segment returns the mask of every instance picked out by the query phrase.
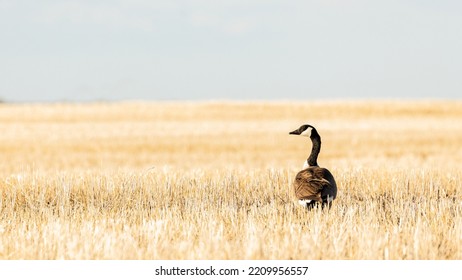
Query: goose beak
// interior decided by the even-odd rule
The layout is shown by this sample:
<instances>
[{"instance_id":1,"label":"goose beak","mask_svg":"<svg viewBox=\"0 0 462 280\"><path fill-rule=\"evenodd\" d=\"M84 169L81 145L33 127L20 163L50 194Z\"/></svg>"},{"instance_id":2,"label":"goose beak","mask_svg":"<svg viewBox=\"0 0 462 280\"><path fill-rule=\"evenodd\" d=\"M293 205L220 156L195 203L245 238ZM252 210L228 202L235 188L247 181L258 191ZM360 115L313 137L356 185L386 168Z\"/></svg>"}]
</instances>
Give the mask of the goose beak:
<instances>
[{"instance_id":1,"label":"goose beak","mask_svg":"<svg viewBox=\"0 0 462 280\"><path fill-rule=\"evenodd\" d=\"M300 132L298 128L297 130L295 130L291 132L289 132L289 134L294 135L300 135Z\"/></svg>"}]
</instances>

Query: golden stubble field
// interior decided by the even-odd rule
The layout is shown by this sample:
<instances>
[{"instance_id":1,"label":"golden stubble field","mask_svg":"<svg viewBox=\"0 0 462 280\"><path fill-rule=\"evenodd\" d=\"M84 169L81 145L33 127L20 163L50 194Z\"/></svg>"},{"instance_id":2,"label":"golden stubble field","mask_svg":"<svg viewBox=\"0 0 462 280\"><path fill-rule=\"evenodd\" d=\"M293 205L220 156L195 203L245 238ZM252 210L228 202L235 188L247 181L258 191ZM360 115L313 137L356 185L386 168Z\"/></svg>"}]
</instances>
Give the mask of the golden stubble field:
<instances>
[{"instance_id":1,"label":"golden stubble field","mask_svg":"<svg viewBox=\"0 0 462 280\"><path fill-rule=\"evenodd\" d=\"M159 103L137 102L72 104L0 104L0 259L462 259L462 101L305 101L301 102L197 102ZM307 211L296 204L291 184L311 149L309 139L287 134L305 122L314 125L321 135L323 143L318 162L334 174L339 188L338 197L331 209Z\"/></svg>"}]
</instances>

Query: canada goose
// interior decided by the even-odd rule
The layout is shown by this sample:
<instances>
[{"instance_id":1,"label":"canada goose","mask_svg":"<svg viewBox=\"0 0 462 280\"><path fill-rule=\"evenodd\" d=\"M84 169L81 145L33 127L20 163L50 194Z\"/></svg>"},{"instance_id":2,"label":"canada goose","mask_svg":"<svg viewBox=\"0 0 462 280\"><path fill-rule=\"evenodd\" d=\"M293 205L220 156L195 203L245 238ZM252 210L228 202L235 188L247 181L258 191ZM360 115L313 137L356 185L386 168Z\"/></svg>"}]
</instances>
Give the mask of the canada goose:
<instances>
[{"instance_id":1,"label":"canada goose","mask_svg":"<svg viewBox=\"0 0 462 280\"><path fill-rule=\"evenodd\" d=\"M321 148L321 138L316 129L310 125L306 124L288 134L310 137L312 144L312 149L310 154L301 171L296 176L293 184L296 196L300 204L309 208L311 208L320 202L323 208L326 205L330 207L337 194L337 186L334 178L330 171L325 168L319 167L317 162L317 158Z\"/></svg>"}]
</instances>

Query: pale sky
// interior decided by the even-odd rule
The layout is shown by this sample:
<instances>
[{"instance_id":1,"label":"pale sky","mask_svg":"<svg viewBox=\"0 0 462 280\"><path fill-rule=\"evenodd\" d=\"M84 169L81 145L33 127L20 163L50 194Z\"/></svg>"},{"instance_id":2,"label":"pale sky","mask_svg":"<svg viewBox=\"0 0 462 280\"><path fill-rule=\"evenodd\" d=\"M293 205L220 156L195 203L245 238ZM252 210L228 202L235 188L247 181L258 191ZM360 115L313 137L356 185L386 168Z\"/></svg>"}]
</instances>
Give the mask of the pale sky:
<instances>
[{"instance_id":1,"label":"pale sky","mask_svg":"<svg viewBox=\"0 0 462 280\"><path fill-rule=\"evenodd\" d=\"M213 100L229 99L252 100L358 98L462 98L462 1L435 0L303 0L299 1L239 0L228 1L212 0L167 0L163 1L143 0L42 0L0 0L0 99L14 102L43 101L136 100Z\"/></svg>"}]
</instances>

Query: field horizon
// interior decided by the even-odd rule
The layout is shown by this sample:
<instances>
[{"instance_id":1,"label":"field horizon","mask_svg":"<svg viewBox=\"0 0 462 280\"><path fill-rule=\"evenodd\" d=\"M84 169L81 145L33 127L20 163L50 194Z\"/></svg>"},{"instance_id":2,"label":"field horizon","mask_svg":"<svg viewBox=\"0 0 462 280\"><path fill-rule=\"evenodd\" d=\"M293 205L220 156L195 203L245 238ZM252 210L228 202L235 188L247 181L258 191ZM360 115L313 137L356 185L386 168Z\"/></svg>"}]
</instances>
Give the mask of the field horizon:
<instances>
[{"instance_id":1,"label":"field horizon","mask_svg":"<svg viewBox=\"0 0 462 280\"><path fill-rule=\"evenodd\" d=\"M462 135L462 101L454 100L337 100L331 101L148 102L0 104L0 150L3 160L0 164L0 259L353 259L462 259L462 171L460 167ZM332 171L340 192L331 209L307 210L298 205L293 193L292 181L311 151L309 139L287 134L306 122L315 126L323 139L318 163Z\"/></svg>"}]
</instances>

